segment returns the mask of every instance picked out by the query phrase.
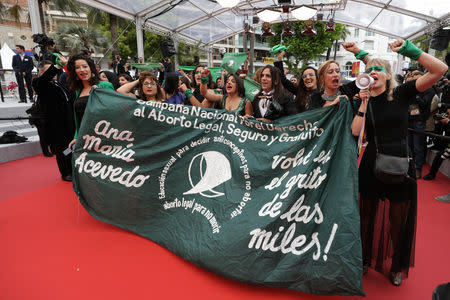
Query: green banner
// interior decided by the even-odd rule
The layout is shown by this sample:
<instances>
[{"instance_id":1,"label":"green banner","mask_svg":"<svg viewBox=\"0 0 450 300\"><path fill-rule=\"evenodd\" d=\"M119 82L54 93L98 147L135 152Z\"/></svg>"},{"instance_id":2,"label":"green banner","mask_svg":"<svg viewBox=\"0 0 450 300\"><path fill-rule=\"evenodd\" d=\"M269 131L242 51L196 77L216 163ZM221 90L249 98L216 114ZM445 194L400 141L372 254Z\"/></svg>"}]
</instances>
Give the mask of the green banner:
<instances>
[{"instance_id":1,"label":"green banner","mask_svg":"<svg viewBox=\"0 0 450 300\"><path fill-rule=\"evenodd\" d=\"M252 284L286 288L317 294L363 295L360 226L357 202L358 193L356 144L350 129L352 113L348 102L283 118L271 123L264 123L219 110L130 99L113 91L97 89L91 93L73 154L74 172L73 188L85 208L93 217L143 236L163 246L192 263L229 278Z\"/></svg>"},{"instance_id":2,"label":"green banner","mask_svg":"<svg viewBox=\"0 0 450 300\"><path fill-rule=\"evenodd\" d=\"M131 66L137 68L141 70L147 71L151 71L156 68L163 68L160 63L131 63Z\"/></svg>"},{"instance_id":3,"label":"green banner","mask_svg":"<svg viewBox=\"0 0 450 300\"><path fill-rule=\"evenodd\" d=\"M247 59L248 55L247 53L225 53L222 62L221 67L225 69L228 73L233 74L235 74L240 67L245 61Z\"/></svg>"}]
</instances>

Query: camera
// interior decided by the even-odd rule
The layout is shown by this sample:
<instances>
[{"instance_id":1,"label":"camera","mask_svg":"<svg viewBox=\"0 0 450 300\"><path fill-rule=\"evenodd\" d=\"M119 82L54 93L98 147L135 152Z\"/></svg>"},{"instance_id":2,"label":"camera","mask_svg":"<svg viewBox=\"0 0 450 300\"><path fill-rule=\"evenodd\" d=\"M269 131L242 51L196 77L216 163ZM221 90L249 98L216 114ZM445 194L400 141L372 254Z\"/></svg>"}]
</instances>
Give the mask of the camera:
<instances>
[{"instance_id":1,"label":"camera","mask_svg":"<svg viewBox=\"0 0 450 300\"><path fill-rule=\"evenodd\" d=\"M39 46L44 47L49 45L53 45L54 44L54 40L46 35L44 34L32 34L33 42L37 43Z\"/></svg>"},{"instance_id":2,"label":"camera","mask_svg":"<svg viewBox=\"0 0 450 300\"><path fill-rule=\"evenodd\" d=\"M434 116L433 114L433 119L437 121L441 120L445 118L448 118L447 109L449 109L450 107L450 105L449 105L445 103L442 102L438 103L438 111Z\"/></svg>"}]
</instances>

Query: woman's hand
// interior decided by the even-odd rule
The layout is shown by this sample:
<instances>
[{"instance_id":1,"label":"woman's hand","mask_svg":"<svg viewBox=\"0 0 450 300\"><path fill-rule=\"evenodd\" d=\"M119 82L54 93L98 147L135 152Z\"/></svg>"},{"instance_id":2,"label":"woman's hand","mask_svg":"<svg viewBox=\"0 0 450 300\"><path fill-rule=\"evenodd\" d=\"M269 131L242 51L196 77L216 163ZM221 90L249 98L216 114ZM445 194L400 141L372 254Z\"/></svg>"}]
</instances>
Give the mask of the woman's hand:
<instances>
[{"instance_id":1,"label":"woman's hand","mask_svg":"<svg viewBox=\"0 0 450 300\"><path fill-rule=\"evenodd\" d=\"M58 55L58 57L61 63L65 66L67 65L68 61L69 60L65 57L61 55Z\"/></svg>"},{"instance_id":2,"label":"woman's hand","mask_svg":"<svg viewBox=\"0 0 450 300\"><path fill-rule=\"evenodd\" d=\"M352 53L359 53L360 51L360 50L356 44L355 42L346 42L341 45L345 48L344 49Z\"/></svg>"},{"instance_id":3,"label":"woman's hand","mask_svg":"<svg viewBox=\"0 0 450 300\"><path fill-rule=\"evenodd\" d=\"M277 54L277 59L278 61L282 61L284 56L286 52L284 51L282 51Z\"/></svg>"},{"instance_id":4,"label":"woman's hand","mask_svg":"<svg viewBox=\"0 0 450 300\"><path fill-rule=\"evenodd\" d=\"M185 84L183 83L179 85L179 89L183 94L185 92L187 88Z\"/></svg>"},{"instance_id":5,"label":"woman's hand","mask_svg":"<svg viewBox=\"0 0 450 300\"><path fill-rule=\"evenodd\" d=\"M204 68L201 73L201 76L205 78L209 76L210 72L211 71L207 68Z\"/></svg>"},{"instance_id":6,"label":"woman's hand","mask_svg":"<svg viewBox=\"0 0 450 300\"><path fill-rule=\"evenodd\" d=\"M69 143L68 148L72 149L72 148L75 144L77 140L78 139L74 139Z\"/></svg>"},{"instance_id":7,"label":"woman's hand","mask_svg":"<svg viewBox=\"0 0 450 300\"><path fill-rule=\"evenodd\" d=\"M400 39L398 40L397 40L389 44L389 46L393 52L398 52L403 46L405 42L404 40Z\"/></svg>"},{"instance_id":8,"label":"woman's hand","mask_svg":"<svg viewBox=\"0 0 450 300\"><path fill-rule=\"evenodd\" d=\"M360 90L359 95L360 98L363 104L367 105L370 96L369 89L362 89L364 90Z\"/></svg>"}]
</instances>

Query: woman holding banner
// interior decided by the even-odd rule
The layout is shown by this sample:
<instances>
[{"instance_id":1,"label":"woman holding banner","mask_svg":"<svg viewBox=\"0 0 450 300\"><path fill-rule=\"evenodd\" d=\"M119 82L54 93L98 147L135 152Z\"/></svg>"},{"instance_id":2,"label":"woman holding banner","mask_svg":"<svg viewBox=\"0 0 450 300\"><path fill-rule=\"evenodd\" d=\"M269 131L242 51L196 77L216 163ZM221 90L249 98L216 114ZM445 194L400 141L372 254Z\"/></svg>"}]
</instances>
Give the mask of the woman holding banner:
<instances>
[{"instance_id":1,"label":"woman holding banner","mask_svg":"<svg viewBox=\"0 0 450 300\"><path fill-rule=\"evenodd\" d=\"M209 68L204 68L201 74L202 75L201 79L200 90L202 96L210 102L221 103L221 108L235 113L240 115L251 116L253 115L253 111L251 102L245 97L245 92L244 85L241 78L235 74L231 74L227 76L225 88L227 93L226 95L216 94L210 89L206 88L209 80L210 72Z\"/></svg>"},{"instance_id":2,"label":"woman holding banner","mask_svg":"<svg viewBox=\"0 0 450 300\"><path fill-rule=\"evenodd\" d=\"M327 60L318 68L318 88L319 92L311 95L311 99L309 105L309 109L314 109L333 105L339 103L341 96L345 96L346 99L353 99L354 95L358 94L359 90L354 81L348 83L344 85L341 84L341 70L338 62L333 60ZM353 101L349 101L352 107L353 113L356 113Z\"/></svg>"},{"instance_id":3,"label":"woman holding banner","mask_svg":"<svg viewBox=\"0 0 450 300\"><path fill-rule=\"evenodd\" d=\"M109 82L101 81L97 70L94 61L83 54L77 54L70 58L67 65L68 74L68 82L70 87L75 93L74 109L75 131L74 139L69 144L69 149L75 144L77 137L79 128L83 118L91 90L97 88L102 88L114 90L113 85Z\"/></svg>"},{"instance_id":4,"label":"woman holding banner","mask_svg":"<svg viewBox=\"0 0 450 300\"><path fill-rule=\"evenodd\" d=\"M296 97L295 102L298 113L302 112L306 110L310 110L310 103L311 95L317 92L317 79L318 77L316 69L310 66L305 68L301 74L300 79L296 85L292 81L288 80L284 74L283 64L282 61L286 51L281 51L277 56L278 61L273 64L280 70L281 74L281 82L286 90L297 96Z\"/></svg>"},{"instance_id":5,"label":"woman holding banner","mask_svg":"<svg viewBox=\"0 0 450 300\"><path fill-rule=\"evenodd\" d=\"M352 126L353 135L359 133L364 121L366 125L368 145L363 155L359 170L359 179L361 230L364 271L369 267L374 267L377 271L388 275L392 285L399 286L402 282L402 278L407 277L409 269L414 263L414 257L417 205L417 188L414 165L411 160L408 172L410 177L398 184L385 184L375 177L374 169L377 147L380 153L407 158L407 144L408 108L410 99L415 99L415 95L428 89L446 72L447 66L437 59L423 52L408 41L398 40L389 45L393 51L416 60L427 69L428 73L416 80L397 86L389 62L381 59L370 59L365 51L359 49L355 43L349 42L343 44L344 48L366 63L366 72L374 81L370 88L360 93L362 101ZM369 111L368 117L364 118L366 111Z\"/></svg>"}]
</instances>

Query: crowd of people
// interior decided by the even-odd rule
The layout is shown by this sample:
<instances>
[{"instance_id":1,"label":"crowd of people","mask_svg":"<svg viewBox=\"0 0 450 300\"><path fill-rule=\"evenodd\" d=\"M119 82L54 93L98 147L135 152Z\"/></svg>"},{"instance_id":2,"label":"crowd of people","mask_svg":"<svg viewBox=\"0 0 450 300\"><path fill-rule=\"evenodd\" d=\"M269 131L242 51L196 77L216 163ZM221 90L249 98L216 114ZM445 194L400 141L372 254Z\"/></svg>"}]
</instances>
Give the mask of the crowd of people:
<instances>
[{"instance_id":1,"label":"crowd of people","mask_svg":"<svg viewBox=\"0 0 450 300\"><path fill-rule=\"evenodd\" d=\"M129 97L143 100L221 109L263 122L269 122L282 117L332 105L338 105L340 101L350 101L354 116L350 129L355 137L359 135L365 122L368 145L364 152L359 169L360 212L364 270L372 268L387 275L392 284L399 286L408 273L409 267L413 265L416 226L417 194L417 179L421 177L425 148L424 135L408 134L408 126L418 131L426 130L424 125L431 112L431 102L434 96L433 87L447 71L447 65L435 57L423 52L408 41L398 40L389 45L392 50L418 61L426 71L406 76L405 82L398 82L388 61L372 57L353 42L344 42L343 47L365 63L367 74L375 81L371 87L360 91L353 80L343 85L339 63L332 60L324 62L318 69L306 67L298 77L287 79L283 67L284 52L280 52L274 65L267 65L256 71L253 79L261 84L261 89L253 100L247 99L242 78L249 72L225 73L214 83L209 69L198 65L190 75L167 64L159 72L138 71L133 81L130 72L130 66L118 56L114 56L113 72L99 70L92 59L82 53L66 59L60 55L60 62L67 67L67 72L62 72L60 66L49 60L44 60L39 63L40 76L33 85L41 103L48 108L49 141L57 158L58 165L64 180L71 180L70 155L63 155L64 149L75 144L79 127L82 122L91 91L97 88L114 90ZM384 184L373 175L375 156L378 150L387 154L406 157L409 153L413 158L410 163L408 179L400 184ZM435 121L446 126L449 121L447 115ZM433 180L437 169L433 166L428 177ZM449 104L448 93L442 96L442 102ZM439 157L448 157L449 149L441 153ZM449 74L445 79L448 87Z\"/></svg>"}]
</instances>

